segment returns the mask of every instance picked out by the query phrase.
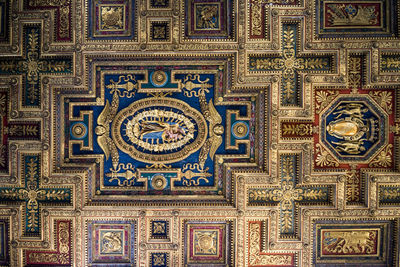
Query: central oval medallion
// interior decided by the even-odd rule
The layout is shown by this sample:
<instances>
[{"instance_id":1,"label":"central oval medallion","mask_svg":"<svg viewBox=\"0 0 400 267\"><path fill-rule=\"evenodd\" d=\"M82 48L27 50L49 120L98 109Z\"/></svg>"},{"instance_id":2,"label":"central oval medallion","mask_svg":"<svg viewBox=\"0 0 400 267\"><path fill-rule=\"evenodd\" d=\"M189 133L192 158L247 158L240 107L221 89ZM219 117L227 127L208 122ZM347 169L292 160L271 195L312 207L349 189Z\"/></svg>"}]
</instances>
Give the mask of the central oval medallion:
<instances>
[{"instance_id":1,"label":"central oval medallion","mask_svg":"<svg viewBox=\"0 0 400 267\"><path fill-rule=\"evenodd\" d=\"M166 164L179 161L189 156L201 148L207 137L207 124L203 116L200 112L181 100L169 98L147 98L136 101L118 113L115 118L112 125L112 137L119 149L137 160L149 163L159 163Z\"/></svg>"}]
</instances>

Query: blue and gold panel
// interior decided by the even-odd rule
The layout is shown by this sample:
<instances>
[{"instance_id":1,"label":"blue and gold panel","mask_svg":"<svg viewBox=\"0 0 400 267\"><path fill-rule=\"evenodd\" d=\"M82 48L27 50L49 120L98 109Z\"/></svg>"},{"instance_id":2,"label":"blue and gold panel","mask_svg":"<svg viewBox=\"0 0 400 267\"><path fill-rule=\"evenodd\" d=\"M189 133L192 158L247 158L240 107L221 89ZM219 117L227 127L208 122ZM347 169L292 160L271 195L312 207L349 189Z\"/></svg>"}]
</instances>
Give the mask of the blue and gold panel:
<instances>
[{"instance_id":1,"label":"blue and gold panel","mask_svg":"<svg viewBox=\"0 0 400 267\"><path fill-rule=\"evenodd\" d=\"M234 0L185 0L182 7L185 11L185 16L183 21L184 33L184 38L189 39L218 40L229 40L231 41L235 39L235 20L236 4Z\"/></svg>"},{"instance_id":2,"label":"blue and gold panel","mask_svg":"<svg viewBox=\"0 0 400 267\"><path fill-rule=\"evenodd\" d=\"M158 43L171 42L171 35L172 31L171 29L172 25L172 21L171 18L148 18L147 22L149 37L149 41L151 42Z\"/></svg>"},{"instance_id":3,"label":"blue and gold panel","mask_svg":"<svg viewBox=\"0 0 400 267\"><path fill-rule=\"evenodd\" d=\"M81 150L87 150L91 151L93 146L93 138L92 134L93 134L91 130L93 126L93 118L92 111L83 111L77 116L70 120L71 122L69 129L68 128L69 132L64 133L70 136L71 144L78 144Z\"/></svg>"},{"instance_id":4,"label":"blue and gold panel","mask_svg":"<svg viewBox=\"0 0 400 267\"><path fill-rule=\"evenodd\" d=\"M230 61L225 57L206 59L198 57L198 63L185 64L184 58L176 58L177 65L170 59L165 60L161 58L156 64L145 58L133 58L125 60L112 58L104 59L91 58L87 60L88 68L93 72L89 77L89 85L96 94L96 106L88 106L88 99L70 98L64 99L60 115L67 115L62 127L65 138L64 161L69 164L96 163L96 175L88 178L89 200L102 200L113 194L116 200L125 200L128 205L140 200L131 197L137 195L150 204L157 200L177 200L175 196L180 196L179 201L191 198L191 203L197 199L211 199L216 203L225 203L232 201L232 168L236 166L263 168L264 120L264 102L263 92L247 90L239 94L227 93L231 87L228 74L231 69Z\"/></svg>"},{"instance_id":5,"label":"blue and gold panel","mask_svg":"<svg viewBox=\"0 0 400 267\"><path fill-rule=\"evenodd\" d=\"M325 220L318 220L314 221L314 232L313 261L316 267L341 266L396 266L397 251L399 244L398 220L378 220L366 219L348 220L329 219Z\"/></svg>"},{"instance_id":6,"label":"blue and gold panel","mask_svg":"<svg viewBox=\"0 0 400 267\"><path fill-rule=\"evenodd\" d=\"M87 234L86 238L87 250L87 264L90 266L110 266L110 264L115 264L115 266L133 266L136 261L136 220L100 220L88 220L86 223L86 228Z\"/></svg>"},{"instance_id":7,"label":"blue and gold panel","mask_svg":"<svg viewBox=\"0 0 400 267\"><path fill-rule=\"evenodd\" d=\"M188 267L201 266L212 266L217 267L234 266L235 262L234 256L234 245L233 241L234 223L232 220L223 221L199 220L183 220L183 238L184 242L183 251L183 265Z\"/></svg>"},{"instance_id":8,"label":"blue and gold panel","mask_svg":"<svg viewBox=\"0 0 400 267\"><path fill-rule=\"evenodd\" d=\"M87 36L88 40L137 40L137 23L136 4L134 0L87 0Z\"/></svg>"},{"instance_id":9,"label":"blue and gold panel","mask_svg":"<svg viewBox=\"0 0 400 267\"><path fill-rule=\"evenodd\" d=\"M377 38L398 37L398 4L397 0L370 0L364 1L340 0L336 1L328 0L316 0L316 36L320 38L337 38L341 39L354 38Z\"/></svg>"}]
</instances>

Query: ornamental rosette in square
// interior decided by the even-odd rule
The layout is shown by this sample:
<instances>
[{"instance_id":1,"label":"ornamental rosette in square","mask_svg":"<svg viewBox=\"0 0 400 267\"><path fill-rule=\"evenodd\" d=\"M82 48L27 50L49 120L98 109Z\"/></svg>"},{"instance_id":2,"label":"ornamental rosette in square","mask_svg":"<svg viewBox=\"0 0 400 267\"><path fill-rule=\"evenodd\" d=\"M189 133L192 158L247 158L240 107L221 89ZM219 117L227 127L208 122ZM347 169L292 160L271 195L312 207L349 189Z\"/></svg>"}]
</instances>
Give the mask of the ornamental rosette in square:
<instances>
[{"instance_id":1,"label":"ornamental rosette in square","mask_svg":"<svg viewBox=\"0 0 400 267\"><path fill-rule=\"evenodd\" d=\"M235 259L233 257L234 250L233 235L233 221L210 221L202 220L200 221L188 220L183 221L183 238L184 242L183 255L183 260L184 266L192 267L197 266L213 266L217 267L230 266L234 266Z\"/></svg>"},{"instance_id":2,"label":"ornamental rosette in square","mask_svg":"<svg viewBox=\"0 0 400 267\"><path fill-rule=\"evenodd\" d=\"M60 103L59 116L55 121L56 129L62 132L59 140L65 150L56 151L56 159L70 166L91 166L87 179L88 201L93 204L105 201L119 201L129 205L141 203L148 205L160 204L165 205L172 201L193 204L197 203L217 205L231 205L234 200L234 173L236 168L244 168L248 170L265 170L265 141L264 114L265 98L263 89L241 89L239 94L237 89L231 85L232 57L227 55L197 57L173 57L161 56L157 62L145 57L120 58L116 57L105 58L87 57L89 97L84 98L72 95L62 98L56 96L55 102Z\"/></svg>"},{"instance_id":3,"label":"ornamental rosette in square","mask_svg":"<svg viewBox=\"0 0 400 267\"><path fill-rule=\"evenodd\" d=\"M137 17L136 4L134 0L86 0L86 9L87 15L86 24L86 38L91 41L95 40L99 41L110 40L116 40L133 41L137 40Z\"/></svg>"}]
</instances>

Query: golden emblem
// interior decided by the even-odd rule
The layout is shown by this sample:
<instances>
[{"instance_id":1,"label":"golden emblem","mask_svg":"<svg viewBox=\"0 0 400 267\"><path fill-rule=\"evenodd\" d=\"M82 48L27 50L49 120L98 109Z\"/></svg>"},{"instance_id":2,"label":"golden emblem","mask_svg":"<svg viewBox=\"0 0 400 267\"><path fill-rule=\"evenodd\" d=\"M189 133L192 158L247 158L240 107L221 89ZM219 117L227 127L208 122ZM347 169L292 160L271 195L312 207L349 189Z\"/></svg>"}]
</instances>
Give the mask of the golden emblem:
<instances>
[{"instance_id":1,"label":"golden emblem","mask_svg":"<svg viewBox=\"0 0 400 267\"><path fill-rule=\"evenodd\" d=\"M216 5L207 5L201 8L199 16L200 20L197 21L197 27L200 28L208 28L213 29L218 28L217 18L218 8Z\"/></svg>"},{"instance_id":2,"label":"golden emblem","mask_svg":"<svg viewBox=\"0 0 400 267\"><path fill-rule=\"evenodd\" d=\"M217 236L217 232L213 231L214 232L197 232L195 233L196 245L195 244L196 253L205 254L215 254L217 251L217 241L216 243Z\"/></svg>"},{"instance_id":3,"label":"golden emblem","mask_svg":"<svg viewBox=\"0 0 400 267\"><path fill-rule=\"evenodd\" d=\"M364 146L364 141L374 138L375 130L375 121L372 119L367 120L363 118L364 114L369 111L367 108L363 108L363 105L358 103L348 103L338 108L333 114L336 120L330 122L327 126L327 131L330 135L342 140L337 142L333 141L331 143L335 145L336 150L350 154L359 154L367 149ZM342 116L342 118L338 118Z\"/></svg>"},{"instance_id":4,"label":"golden emblem","mask_svg":"<svg viewBox=\"0 0 400 267\"><path fill-rule=\"evenodd\" d=\"M101 26L103 30L122 29L123 29L124 25L123 24L123 7L121 6L114 6L116 7L111 6L101 7L101 22L102 22Z\"/></svg>"},{"instance_id":5,"label":"golden emblem","mask_svg":"<svg viewBox=\"0 0 400 267\"><path fill-rule=\"evenodd\" d=\"M163 190L167 185L167 181L165 177L161 175L157 175L152 178L151 183L152 187L157 190Z\"/></svg>"},{"instance_id":6,"label":"golden emblem","mask_svg":"<svg viewBox=\"0 0 400 267\"><path fill-rule=\"evenodd\" d=\"M110 231L112 232L106 232L102 237L102 243L101 252L104 253L110 253L121 252L122 250L122 245L121 234L120 232L116 232Z\"/></svg>"}]
</instances>

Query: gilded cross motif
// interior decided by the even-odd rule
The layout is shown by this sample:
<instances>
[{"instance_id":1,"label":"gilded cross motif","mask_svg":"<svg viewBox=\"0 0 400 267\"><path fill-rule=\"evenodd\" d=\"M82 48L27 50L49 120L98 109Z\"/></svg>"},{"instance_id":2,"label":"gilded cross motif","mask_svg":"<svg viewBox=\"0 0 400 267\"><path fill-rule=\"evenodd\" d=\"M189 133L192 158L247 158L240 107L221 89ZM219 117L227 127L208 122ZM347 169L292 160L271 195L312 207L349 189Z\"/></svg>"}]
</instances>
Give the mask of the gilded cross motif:
<instances>
[{"instance_id":1,"label":"gilded cross motif","mask_svg":"<svg viewBox=\"0 0 400 267\"><path fill-rule=\"evenodd\" d=\"M39 235L40 231L40 208L41 204L66 205L71 203L72 199L72 192L71 188L45 188L41 187L39 182L41 174L41 160L39 155L28 154L23 156L23 167L24 187L0 187L0 203L6 203L18 201L23 203L24 209L24 220L23 225L25 226L24 233L26 235Z\"/></svg>"},{"instance_id":2,"label":"gilded cross motif","mask_svg":"<svg viewBox=\"0 0 400 267\"><path fill-rule=\"evenodd\" d=\"M299 205L329 205L332 201L332 194L333 190L332 186L297 186L298 175L300 171L299 162L299 156L296 154L284 154L280 156L280 174L281 178L280 187L258 188L253 188L249 190L248 197L249 204L253 206L262 205L275 205L279 204L280 210L280 236L286 238L293 238L297 235L296 224L296 215Z\"/></svg>"},{"instance_id":3,"label":"gilded cross motif","mask_svg":"<svg viewBox=\"0 0 400 267\"><path fill-rule=\"evenodd\" d=\"M249 72L259 73L268 72L270 73L281 72L282 76L281 83L281 105L286 106L301 106L302 102L300 83L300 72L319 73L332 72L334 67L334 60L333 55L325 55L325 56L314 53L313 54L299 55L298 42L299 36L298 27L298 23L284 23L282 26L281 46L282 50L279 56L264 54L251 54L249 57Z\"/></svg>"},{"instance_id":4,"label":"gilded cross motif","mask_svg":"<svg viewBox=\"0 0 400 267\"><path fill-rule=\"evenodd\" d=\"M22 100L22 105L26 107L40 107L41 102L40 97L41 86L40 83L40 76L43 74L64 74L72 72L72 58L67 56L47 57L41 56L40 49L40 44L41 34L38 26L29 26L24 29L24 45L25 43L23 59L5 58L0 61L0 74L13 75L23 75L25 84L24 86Z\"/></svg>"}]
</instances>

